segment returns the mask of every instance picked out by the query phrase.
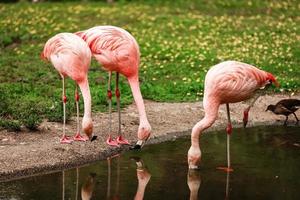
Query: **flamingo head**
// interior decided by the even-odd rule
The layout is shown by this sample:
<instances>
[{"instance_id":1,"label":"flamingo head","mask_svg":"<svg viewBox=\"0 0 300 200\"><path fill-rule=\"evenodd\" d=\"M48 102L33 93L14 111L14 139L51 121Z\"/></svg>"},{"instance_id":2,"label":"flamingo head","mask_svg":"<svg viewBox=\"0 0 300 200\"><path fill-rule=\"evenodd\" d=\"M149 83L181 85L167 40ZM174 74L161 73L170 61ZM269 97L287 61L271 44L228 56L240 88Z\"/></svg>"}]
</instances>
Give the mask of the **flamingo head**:
<instances>
[{"instance_id":1,"label":"flamingo head","mask_svg":"<svg viewBox=\"0 0 300 200\"><path fill-rule=\"evenodd\" d=\"M189 169L199 169L199 165L201 160L201 151L199 147L198 148L191 146L188 152L188 161Z\"/></svg>"},{"instance_id":2,"label":"flamingo head","mask_svg":"<svg viewBox=\"0 0 300 200\"><path fill-rule=\"evenodd\" d=\"M138 132L138 138L141 140L147 140L149 137L151 133L151 127L149 123L147 121L146 123L142 123L139 125Z\"/></svg>"},{"instance_id":3,"label":"flamingo head","mask_svg":"<svg viewBox=\"0 0 300 200\"><path fill-rule=\"evenodd\" d=\"M93 141L94 140L98 137L94 135L93 132L93 125L92 120L93 119L84 117L82 121L82 128L85 134L88 136L89 140Z\"/></svg>"},{"instance_id":4,"label":"flamingo head","mask_svg":"<svg viewBox=\"0 0 300 200\"><path fill-rule=\"evenodd\" d=\"M280 87L280 85L276 79L272 74L267 72L267 80L271 83L275 83L273 84L277 87Z\"/></svg>"}]
</instances>

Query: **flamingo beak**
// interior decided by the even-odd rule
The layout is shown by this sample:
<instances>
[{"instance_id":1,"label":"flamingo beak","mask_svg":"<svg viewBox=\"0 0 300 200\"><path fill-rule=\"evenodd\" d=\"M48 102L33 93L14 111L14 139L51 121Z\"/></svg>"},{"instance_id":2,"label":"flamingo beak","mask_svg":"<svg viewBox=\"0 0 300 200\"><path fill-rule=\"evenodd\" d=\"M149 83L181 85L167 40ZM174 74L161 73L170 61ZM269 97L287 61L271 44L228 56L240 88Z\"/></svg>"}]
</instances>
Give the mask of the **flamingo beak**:
<instances>
[{"instance_id":1,"label":"flamingo beak","mask_svg":"<svg viewBox=\"0 0 300 200\"><path fill-rule=\"evenodd\" d=\"M248 121L247 120L243 120L243 127L246 128Z\"/></svg>"},{"instance_id":2,"label":"flamingo beak","mask_svg":"<svg viewBox=\"0 0 300 200\"><path fill-rule=\"evenodd\" d=\"M90 138L90 140L91 142L97 139L97 136L93 134L92 135Z\"/></svg>"}]
</instances>

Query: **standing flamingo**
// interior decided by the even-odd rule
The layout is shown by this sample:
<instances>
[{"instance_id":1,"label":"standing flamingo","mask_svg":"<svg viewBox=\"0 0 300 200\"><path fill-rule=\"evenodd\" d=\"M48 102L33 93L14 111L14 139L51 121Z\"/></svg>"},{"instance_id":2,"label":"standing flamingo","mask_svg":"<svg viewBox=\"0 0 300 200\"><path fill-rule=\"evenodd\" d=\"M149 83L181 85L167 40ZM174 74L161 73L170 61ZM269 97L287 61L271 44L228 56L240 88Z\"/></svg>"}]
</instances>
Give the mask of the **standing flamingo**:
<instances>
[{"instance_id":1,"label":"standing flamingo","mask_svg":"<svg viewBox=\"0 0 300 200\"><path fill-rule=\"evenodd\" d=\"M227 133L227 168L222 168L226 171L232 171L230 163L230 135L232 131L232 127L230 118L229 103L236 103L248 99L253 96L256 90L275 83L276 86L280 86L272 74L261 70L248 64L235 61L226 61L212 67L207 73L205 79L205 85L203 103L205 114L204 118L193 127L191 135L191 146L188 152L188 163L190 169L196 169L201 159L201 152L199 144L199 138L202 132L213 124L217 118L220 104L226 104L228 121L228 124L226 129ZM248 114L250 107L248 107L244 112L244 122L248 122ZM251 106L255 103L252 101Z\"/></svg>"},{"instance_id":2,"label":"standing flamingo","mask_svg":"<svg viewBox=\"0 0 300 200\"><path fill-rule=\"evenodd\" d=\"M138 71L140 56L139 47L133 36L126 31L120 28L112 26L97 26L84 31L75 33L85 40L97 61L107 70L109 74L107 95L109 103L109 112L110 116L109 121L109 135L107 141L106 141L108 145L117 146L120 144L129 144L127 140L122 136L121 129L120 100L120 92L118 87L119 81L119 73L123 74L128 79L137 108L139 113L140 123L138 130L138 140L136 144L133 148L136 149L141 149L150 136L151 128L146 115L145 108L139 85ZM118 129L118 136L116 140L112 139L111 134L111 100L112 96L111 87L111 75L114 70L116 73L116 87L115 94L117 99L118 119L119 126Z\"/></svg>"},{"instance_id":3,"label":"standing flamingo","mask_svg":"<svg viewBox=\"0 0 300 200\"><path fill-rule=\"evenodd\" d=\"M77 83L79 85L84 101L84 115L82 121L82 127L88 138L92 140L96 139L96 136L93 136L93 127L91 115L91 98L87 74L91 59L91 54L90 50L85 42L81 38L74 34L70 33L60 33L51 38L47 41L41 54L41 58L50 61L58 72L62 78L63 92L62 91L63 109L64 114L63 117L63 135L59 142L64 143L71 143L73 140L78 141L85 141L88 139L80 135L79 124L79 105L78 107L79 96L77 87ZM65 92L65 85L64 81L66 76L68 76L76 82L75 97L76 104L77 110L77 132L73 139L66 136L65 132L66 114L65 115L67 98Z\"/></svg>"}]
</instances>

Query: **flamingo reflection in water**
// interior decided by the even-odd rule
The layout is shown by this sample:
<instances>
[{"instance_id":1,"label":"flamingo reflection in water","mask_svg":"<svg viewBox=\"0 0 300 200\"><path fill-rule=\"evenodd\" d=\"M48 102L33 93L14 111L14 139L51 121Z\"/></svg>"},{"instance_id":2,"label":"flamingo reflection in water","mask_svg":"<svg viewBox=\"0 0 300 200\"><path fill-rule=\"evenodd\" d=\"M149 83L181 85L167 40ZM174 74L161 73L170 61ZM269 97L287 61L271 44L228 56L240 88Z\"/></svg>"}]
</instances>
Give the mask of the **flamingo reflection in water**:
<instances>
[{"instance_id":1,"label":"flamingo reflection in water","mask_svg":"<svg viewBox=\"0 0 300 200\"><path fill-rule=\"evenodd\" d=\"M81 191L81 199L84 200L90 200L92 197L93 192L95 184L96 184L96 178L95 180L96 174L94 173L90 173L86 180L82 186ZM75 200L78 200L79 192L79 168L76 168L76 187ZM62 200L65 200L65 189L66 191L65 182L65 171L62 171ZM68 197L67 199L69 199Z\"/></svg>"},{"instance_id":2,"label":"flamingo reflection in water","mask_svg":"<svg viewBox=\"0 0 300 200\"><path fill-rule=\"evenodd\" d=\"M111 157L107 158L108 168L108 180L107 195L107 199L120 199L119 194L120 171L120 166L119 161L120 163L120 155L116 155ZM141 158L137 157L132 157L131 159L135 161L137 169L136 168L137 173L138 185L136 193L134 199L137 200L142 200L144 197L145 190L148 183L150 181L151 175L149 171L143 162ZM117 158L117 176L116 181L115 194L111 196L111 162L113 158Z\"/></svg>"},{"instance_id":3,"label":"flamingo reflection in water","mask_svg":"<svg viewBox=\"0 0 300 200\"><path fill-rule=\"evenodd\" d=\"M120 169L119 158L120 160L119 154L112 156L107 158L108 171L108 175L107 182L108 180L107 187L107 199L120 199L119 194L119 190L120 174ZM115 191L114 195L111 196L111 166L111 162L113 158L117 158L117 176L116 180Z\"/></svg>"},{"instance_id":4,"label":"flamingo reflection in water","mask_svg":"<svg viewBox=\"0 0 300 200\"><path fill-rule=\"evenodd\" d=\"M197 200L198 198L198 193L201 183L201 177L199 171L195 170L190 170L192 169L188 170L187 180L187 184L190 190L190 200Z\"/></svg>"},{"instance_id":5,"label":"flamingo reflection in water","mask_svg":"<svg viewBox=\"0 0 300 200\"><path fill-rule=\"evenodd\" d=\"M198 195L201 184L201 176L199 171L197 170L190 169L188 170L187 179L187 184L189 188L190 192L190 200L197 200L199 199L199 195ZM226 200L230 199L229 198L230 188L230 172L227 172L226 179L225 199Z\"/></svg>"},{"instance_id":6,"label":"flamingo reflection in water","mask_svg":"<svg viewBox=\"0 0 300 200\"><path fill-rule=\"evenodd\" d=\"M131 158L135 161L137 168L137 173L138 185L136 194L134 199L137 200L142 200L144 197L145 190L148 183L150 181L151 175L148 169L144 164L141 158L137 157L133 157Z\"/></svg>"},{"instance_id":7,"label":"flamingo reflection in water","mask_svg":"<svg viewBox=\"0 0 300 200\"><path fill-rule=\"evenodd\" d=\"M85 182L81 188L81 196L82 200L90 200L92 198L93 192L96 182L95 178L96 176L96 174L94 173L90 173ZM76 200L77 200L77 196L78 196L76 191ZM78 181L77 182L78 184Z\"/></svg>"},{"instance_id":8,"label":"flamingo reflection in water","mask_svg":"<svg viewBox=\"0 0 300 200\"><path fill-rule=\"evenodd\" d=\"M108 171L107 180L107 199L120 199L119 193L120 183L120 157L119 155L115 155L107 158ZM138 185L135 196L134 197L135 200L142 200L144 197L145 190L148 183L150 181L151 175L148 169L145 165L141 158L137 157L133 157L131 158L134 162L135 160L136 167L136 171L137 175ZM92 199L94 190L96 183L96 174L94 173L90 173L88 177L86 179L81 188L81 199L84 200L88 200ZM112 160L115 158L117 161L117 168L116 172L117 172L115 187L115 191L113 195L111 193L111 185L112 169L111 164L112 166ZM78 191L79 186L79 168L76 168L76 189L75 200L77 200L79 195L78 196L79 190ZM62 200L65 200L65 171L62 171Z\"/></svg>"}]
</instances>

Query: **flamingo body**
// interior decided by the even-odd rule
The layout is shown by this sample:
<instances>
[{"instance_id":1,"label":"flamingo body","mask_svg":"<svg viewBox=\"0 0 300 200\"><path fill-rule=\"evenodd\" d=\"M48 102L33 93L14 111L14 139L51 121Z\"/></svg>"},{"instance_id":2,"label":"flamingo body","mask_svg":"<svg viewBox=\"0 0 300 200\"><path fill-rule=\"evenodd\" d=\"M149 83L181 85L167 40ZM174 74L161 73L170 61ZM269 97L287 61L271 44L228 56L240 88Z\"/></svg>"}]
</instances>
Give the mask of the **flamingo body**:
<instances>
[{"instance_id":1,"label":"flamingo body","mask_svg":"<svg viewBox=\"0 0 300 200\"><path fill-rule=\"evenodd\" d=\"M86 30L75 33L82 38L88 45L93 55L97 61L101 64L103 68L109 72L109 77L111 76L111 72L119 73L123 75L127 78L130 85L133 96L139 113L140 123L138 131L138 138L140 142L144 143L150 136L151 128L146 115L144 103L140 90L139 84L138 71L140 59L140 53L138 44L132 35L125 30L118 27L110 26L97 26ZM116 88L116 94L118 106L119 108L120 94L118 88ZM111 103L110 81L110 77L109 79L108 98ZM117 145L110 142L107 142L112 145ZM110 136L107 141L111 141ZM120 116L120 112L118 107L119 116ZM119 121L119 128L120 126L120 119ZM139 147L142 145L138 145Z\"/></svg>"},{"instance_id":2,"label":"flamingo body","mask_svg":"<svg viewBox=\"0 0 300 200\"><path fill-rule=\"evenodd\" d=\"M274 81L274 77L270 73L266 72L248 64L240 62L234 61L226 61L212 67L207 73L205 78L205 82L204 101L213 99L221 104L228 103L234 103L246 100L253 96L254 92L258 89L265 86L270 81Z\"/></svg>"},{"instance_id":3,"label":"flamingo body","mask_svg":"<svg viewBox=\"0 0 300 200\"><path fill-rule=\"evenodd\" d=\"M51 38L47 41L41 54L42 58L51 62L62 78L69 77L75 81L79 86L81 90L83 96L84 102L84 114L82 122L82 127L87 136L91 137L93 131L93 127L91 115L91 99L87 75L89 66L91 61L91 52L89 48L85 42L81 38L74 34L70 33L60 33ZM63 97L65 103L67 97Z\"/></svg>"},{"instance_id":4,"label":"flamingo body","mask_svg":"<svg viewBox=\"0 0 300 200\"><path fill-rule=\"evenodd\" d=\"M205 114L204 118L195 125L192 130L191 142L191 146L188 152L188 158L189 168L197 168L201 158L201 152L199 142L199 138L202 132L214 123L218 116L218 109L221 104L225 104L234 103L246 100L252 97L257 90L273 82L278 85L277 81L273 75L248 64L235 61L226 61L212 67L207 73L205 79L205 83L203 103ZM228 112L229 118L229 124L226 131L230 134L231 130L230 116ZM228 111L229 113L229 106Z\"/></svg>"},{"instance_id":5,"label":"flamingo body","mask_svg":"<svg viewBox=\"0 0 300 200\"><path fill-rule=\"evenodd\" d=\"M103 68L108 71L115 71L120 73L127 77L137 76L138 74L139 61L140 57L139 47L136 41L131 34L130 34L125 30L118 27L110 26L96 26L85 31L76 33L78 35L87 43L97 61L102 64Z\"/></svg>"}]
</instances>

